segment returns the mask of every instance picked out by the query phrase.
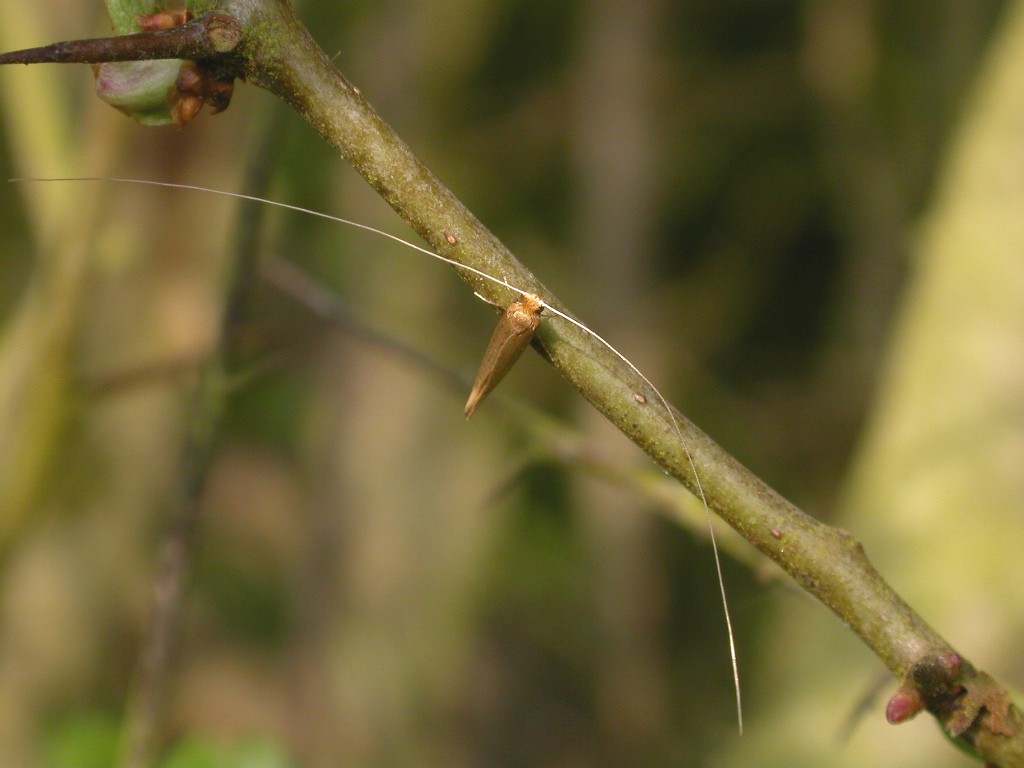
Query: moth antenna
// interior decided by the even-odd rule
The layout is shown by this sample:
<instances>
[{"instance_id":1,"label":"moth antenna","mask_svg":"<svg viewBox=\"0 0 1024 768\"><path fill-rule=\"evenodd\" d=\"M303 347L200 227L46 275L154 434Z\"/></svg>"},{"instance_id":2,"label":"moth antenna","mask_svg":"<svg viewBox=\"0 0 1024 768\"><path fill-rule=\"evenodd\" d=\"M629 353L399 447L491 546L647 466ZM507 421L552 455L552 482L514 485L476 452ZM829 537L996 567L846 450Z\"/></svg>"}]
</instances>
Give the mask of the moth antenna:
<instances>
[{"instance_id":1,"label":"moth antenna","mask_svg":"<svg viewBox=\"0 0 1024 768\"><path fill-rule=\"evenodd\" d=\"M693 473L695 484L707 518L710 542L711 541L719 589L726 623L737 713L738 734L743 734L742 698L735 638L726 592L722 567L709 504L692 454L685 444L680 425L667 400L660 391L634 364L598 333L576 319L545 303L543 308L568 321L583 330L601 343L631 369L656 395L672 424L680 445Z\"/></svg>"},{"instance_id":2,"label":"moth antenna","mask_svg":"<svg viewBox=\"0 0 1024 768\"><path fill-rule=\"evenodd\" d=\"M95 177L63 177L59 178L11 178L9 182L101 182L142 185L199 192L264 204L335 222L384 237L447 264L469 272L520 295L533 293L474 267L458 262L396 235L363 223L304 207L237 192L232 192L191 184L142 179ZM567 321L593 337L615 355L654 392L669 418L693 474L697 491L706 515L728 636L739 733L743 733L742 699L735 637L726 592L722 567L709 504L692 454L685 444L680 426L667 400L660 391L634 364L598 333L569 315L542 301L542 309ZM475 292L477 297L492 305L495 303Z\"/></svg>"},{"instance_id":3,"label":"moth antenna","mask_svg":"<svg viewBox=\"0 0 1024 768\"><path fill-rule=\"evenodd\" d=\"M137 184L199 192L264 204L335 222L379 235L462 270L467 271L519 294L529 292L474 267L463 264L391 233L363 223L296 205L247 194L216 189L198 185L142 179L107 177L65 177L61 178L13 178L7 180L12 183L29 182L107 182L127 184Z\"/></svg>"},{"instance_id":4,"label":"moth antenna","mask_svg":"<svg viewBox=\"0 0 1024 768\"><path fill-rule=\"evenodd\" d=\"M480 300L492 306L496 306L502 309L504 308L490 299L482 295L481 293L474 291L474 296Z\"/></svg>"}]
</instances>

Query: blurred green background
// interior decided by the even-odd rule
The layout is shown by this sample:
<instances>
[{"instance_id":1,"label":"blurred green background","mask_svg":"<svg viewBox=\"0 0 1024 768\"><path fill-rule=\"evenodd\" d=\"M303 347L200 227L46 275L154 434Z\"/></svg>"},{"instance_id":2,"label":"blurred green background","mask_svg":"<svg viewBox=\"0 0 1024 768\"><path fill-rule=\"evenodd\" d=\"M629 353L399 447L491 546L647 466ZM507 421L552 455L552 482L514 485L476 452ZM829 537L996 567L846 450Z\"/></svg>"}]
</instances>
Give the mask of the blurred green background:
<instances>
[{"instance_id":1,"label":"blurred green background","mask_svg":"<svg viewBox=\"0 0 1024 768\"><path fill-rule=\"evenodd\" d=\"M1019 4L977 0L913 2L409 0L296 5L320 45L431 169L569 306L636 363L689 417L794 503L853 532L897 589L973 662L1007 682L1021 681L1021 500L1024 496L1024 96L1012 73L1024 71L1024 12ZM739 645L748 733L737 736L724 621L700 510L531 353L469 424L460 417L467 389L346 327L329 327L268 285L257 287L239 342L240 375L212 464L161 737L179 766L958 766L972 764L944 743L928 717L896 729L883 723L884 691L845 741L841 735L882 665L823 608L791 590L743 544L725 537L727 583ZM160 548L174 505L196 363L215 342L227 272L240 236L236 204L202 194L101 183L0 185L0 765L108 766L149 614ZM0 70L0 171L8 176L131 176L245 191L253 171L269 174L268 196L406 234L398 217L297 118L267 94L241 84L229 111L179 128L144 129L95 99L86 66ZM266 210L259 228L260 255L287 259L322 281L361 321L469 380L496 319L445 267L387 241L312 218ZM92 0L36 0L0 8L0 45L6 50L108 32L102 6Z\"/></svg>"}]
</instances>

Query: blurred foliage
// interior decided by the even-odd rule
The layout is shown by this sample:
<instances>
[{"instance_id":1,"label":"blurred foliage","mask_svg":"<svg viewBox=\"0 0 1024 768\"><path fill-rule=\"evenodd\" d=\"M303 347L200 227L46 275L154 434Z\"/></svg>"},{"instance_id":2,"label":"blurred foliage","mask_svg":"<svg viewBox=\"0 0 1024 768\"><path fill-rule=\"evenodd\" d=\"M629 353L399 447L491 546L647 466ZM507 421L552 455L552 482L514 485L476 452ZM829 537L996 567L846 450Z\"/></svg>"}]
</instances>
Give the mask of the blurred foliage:
<instances>
[{"instance_id":1,"label":"blurred foliage","mask_svg":"<svg viewBox=\"0 0 1024 768\"><path fill-rule=\"evenodd\" d=\"M192 739L184 742L175 748L163 764L164 768L290 768L296 764L286 757L275 744L259 740L250 740L231 746L225 746L210 740Z\"/></svg>"},{"instance_id":2,"label":"blurred foliage","mask_svg":"<svg viewBox=\"0 0 1024 768\"><path fill-rule=\"evenodd\" d=\"M116 762L119 725L116 717L94 712L86 712L74 716L50 729L43 748L44 756L40 764L44 768L108 768Z\"/></svg>"},{"instance_id":3,"label":"blurred foliage","mask_svg":"<svg viewBox=\"0 0 1024 768\"><path fill-rule=\"evenodd\" d=\"M120 733L120 725L116 717L97 712L84 712L72 716L50 728L44 744L40 768L109 768L116 763ZM283 754L280 747L264 739L241 739L230 745L220 743L215 739L195 737L182 740L160 763L159 768L292 768L295 764Z\"/></svg>"},{"instance_id":4,"label":"blurred foliage","mask_svg":"<svg viewBox=\"0 0 1024 768\"><path fill-rule=\"evenodd\" d=\"M469 425L459 417L466 392L343 327L329 328L266 284L252 296L238 350L238 379L204 501L197 560L169 683L167 765L671 766L748 764L777 753L783 765L965 764L923 722L887 730L877 705L845 749L832 739L879 665L819 607L758 582L743 565L726 563L752 734L737 743L724 625L704 534L666 521L659 492L594 476L579 453L564 463L508 399L525 401L569 424L608 466L648 467L646 458L589 412L552 372L528 355ZM887 400L883 365L900 304L929 258L921 223L940 215L935 189L960 128L971 119L988 52L1020 7L999 2L817 3L765 0L627 2L438 0L434 2L304 3L298 9L320 44L420 156L572 309L624 352L701 427L810 513L839 522L884 555L884 572L930 607L926 617L990 672L1020 677L1009 588L995 564L979 585L951 567L963 554L937 556L932 531L985 559L992 542L1018 511L1008 491L956 518L933 485L920 492L933 516L909 514L885 550L890 524L906 510L883 494L895 481L865 457L853 482L846 473L866 422L879 434L917 398L940 410L917 378L902 400ZM101 765L119 726L94 712L120 709L147 623L151 584L177 475L191 371L215 338L238 212L228 202L195 193L82 183L0 185L0 498L0 744L10 765ZM240 88L228 112L179 129L143 129L95 100L84 67L0 70L0 159L5 177L94 175L154 178L241 191L251 167L270 172L269 196L406 234L389 209L296 118L256 89ZM263 211L262 252L285 257L327 283L361 320L468 377L495 319L442 267L378 239L293 214ZM101 4L88 0L37 1L0 8L0 42L6 50L108 31ZM1011 382L1022 364L1010 339L930 374L949 379L998 359ZM951 316L973 317L991 285L947 308ZM967 596L929 587L939 571L972 586ZM1020 413L1009 413L1004 462L1017 455ZM920 348L922 335L901 335L891 368ZM950 618L971 599L970 631ZM820 660L800 640L820 637Z\"/></svg>"}]
</instances>

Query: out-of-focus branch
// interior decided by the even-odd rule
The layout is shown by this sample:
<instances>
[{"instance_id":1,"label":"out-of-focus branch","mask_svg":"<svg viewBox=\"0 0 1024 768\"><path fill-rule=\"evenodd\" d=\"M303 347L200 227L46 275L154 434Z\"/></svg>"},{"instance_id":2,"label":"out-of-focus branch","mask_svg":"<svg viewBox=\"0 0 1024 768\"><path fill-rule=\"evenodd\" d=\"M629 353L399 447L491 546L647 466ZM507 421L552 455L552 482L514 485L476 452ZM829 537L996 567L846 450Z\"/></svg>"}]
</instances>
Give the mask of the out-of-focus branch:
<instances>
[{"instance_id":1,"label":"out-of-focus branch","mask_svg":"<svg viewBox=\"0 0 1024 768\"><path fill-rule=\"evenodd\" d=\"M686 529L696 538L708 538L707 519L699 499L652 467L628 466L606 459L577 431L562 421L546 415L526 404L502 398L499 393L488 405L505 422L513 424L527 435L527 460L557 462L574 471L586 472L608 484L626 488L667 518ZM268 257L261 265L260 274L267 282L299 302L323 321L438 379L462 397L473 381L406 344L372 327L336 295L301 269L280 258ZM733 560L750 568L757 578L766 581L784 578L783 571L747 545L736 532L720 524L715 534L719 548Z\"/></svg>"},{"instance_id":2,"label":"out-of-focus branch","mask_svg":"<svg viewBox=\"0 0 1024 768\"><path fill-rule=\"evenodd\" d=\"M147 768L157 763L162 716L166 695L166 678L175 650L184 593L192 573L197 530L202 502L217 445L237 354L237 343L257 276L256 258L262 208L250 204L239 220L227 284L227 294L216 345L197 368L198 381L189 403L187 432L182 447L175 502L162 545L163 549L155 584L152 614L128 698L121 755L120 768ZM258 151L247 175L247 188L257 194L268 187L268 170L263 160L271 153ZM267 143L271 142L272 130L266 129L263 139Z\"/></svg>"}]
</instances>

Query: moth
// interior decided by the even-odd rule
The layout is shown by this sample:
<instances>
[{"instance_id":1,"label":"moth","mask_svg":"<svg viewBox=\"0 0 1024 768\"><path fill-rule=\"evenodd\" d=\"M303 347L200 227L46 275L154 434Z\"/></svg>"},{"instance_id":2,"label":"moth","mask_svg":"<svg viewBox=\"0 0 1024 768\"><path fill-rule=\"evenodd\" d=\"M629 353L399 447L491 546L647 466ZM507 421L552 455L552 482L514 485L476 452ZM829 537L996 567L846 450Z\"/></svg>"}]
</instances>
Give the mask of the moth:
<instances>
[{"instance_id":1,"label":"moth","mask_svg":"<svg viewBox=\"0 0 1024 768\"><path fill-rule=\"evenodd\" d=\"M518 300L511 303L498 323L487 346L472 389L464 409L465 418L470 418L483 400L497 385L511 368L531 341L540 324L544 304L537 296L524 292Z\"/></svg>"},{"instance_id":2,"label":"moth","mask_svg":"<svg viewBox=\"0 0 1024 768\"><path fill-rule=\"evenodd\" d=\"M467 271L519 294L519 298L510 304L497 326L487 347L475 382L463 413L468 420L486 396L502 379L532 340L540 324L542 311L547 310L554 316L577 327L597 340L621 360L648 386L664 410L675 431L679 445L693 472L697 493L706 513L727 631L739 730L743 733L743 712L738 662L733 627L725 589L723 572L711 518L711 512L694 458L684 442L681 428L666 398L640 370L608 341L588 326L566 313L545 304L538 296L486 272L459 262L394 235L362 223L289 204L244 194L212 189L196 185L136 179L100 178L31 179L33 181L84 181L137 184L194 191L257 202L330 220L392 240L432 258ZM446 230L443 235L449 244L456 244L460 241L455 234ZM633 398L639 406L647 405L647 395L634 393Z\"/></svg>"}]
</instances>

